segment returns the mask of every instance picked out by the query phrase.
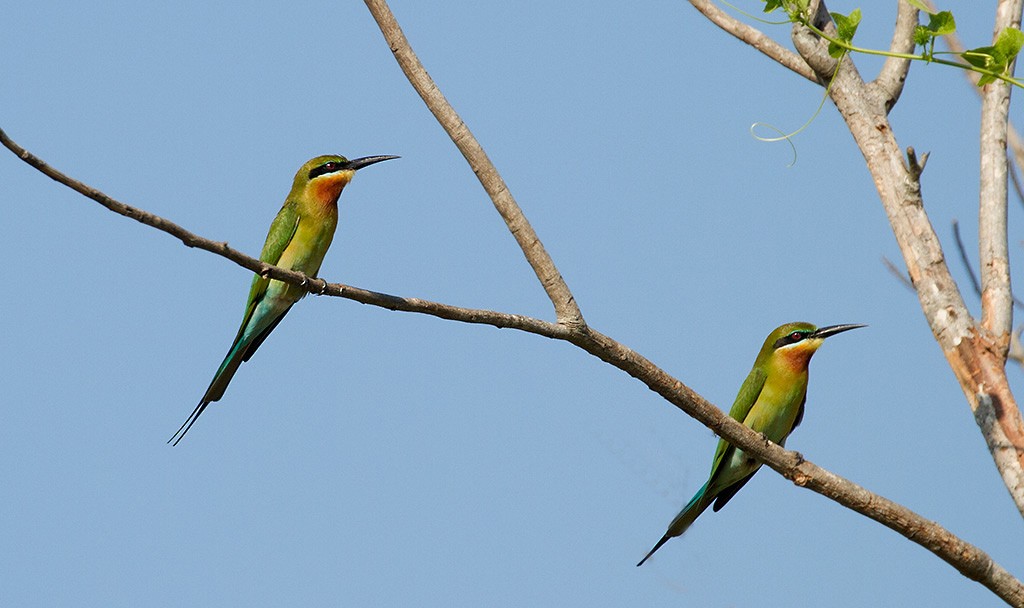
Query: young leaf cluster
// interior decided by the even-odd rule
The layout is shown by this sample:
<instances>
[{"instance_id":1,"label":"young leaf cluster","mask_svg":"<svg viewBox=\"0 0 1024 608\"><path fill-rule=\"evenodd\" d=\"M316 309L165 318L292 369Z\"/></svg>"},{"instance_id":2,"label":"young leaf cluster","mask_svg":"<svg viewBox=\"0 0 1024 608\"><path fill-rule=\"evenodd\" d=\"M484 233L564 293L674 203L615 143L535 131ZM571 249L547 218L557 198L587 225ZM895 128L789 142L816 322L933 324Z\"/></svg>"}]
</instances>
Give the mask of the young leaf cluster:
<instances>
[{"instance_id":1,"label":"young leaf cluster","mask_svg":"<svg viewBox=\"0 0 1024 608\"><path fill-rule=\"evenodd\" d=\"M921 46L924 50L924 56L930 61L934 56L934 47L936 39L942 36L952 34L956 31L956 26L954 18L951 12L947 11L929 14L929 22L927 26L923 25L919 25L915 28L914 39L916 46Z\"/></svg>"},{"instance_id":2,"label":"young leaf cluster","mask_svg":"<svg viewBox=\"0 0 1024 608\"><path fill-rule=\"evenodd\" d=\"M836 27L836 35L829 35L817 29L811 22L808 10L809 0L764 0L764 13L782 10L787 14L790 22L799 23L809 28L829 42L829 55L838 59L848 52L856 52L937 63L974 71L980 75L978 85L983 86L998 79L1024 89L1024 82L1012 77L1013 63L1024 44L1024 35L1019 28L1007 27L1000 33L993 45L975 48L959 53L935 52L935 42L937 38L955 33L957 24L951 11L932 12L921 0L907 0L911 4L929 15L928 25L918 24L914 32L915 45L921 48L921 54L905 54L857 47L852 43L862 16L860 9L855 9L848 15L835 12L830 13ZM938 57L938 55L956 55L963 61L952 61Z\"/></svg>"}]
</instances>

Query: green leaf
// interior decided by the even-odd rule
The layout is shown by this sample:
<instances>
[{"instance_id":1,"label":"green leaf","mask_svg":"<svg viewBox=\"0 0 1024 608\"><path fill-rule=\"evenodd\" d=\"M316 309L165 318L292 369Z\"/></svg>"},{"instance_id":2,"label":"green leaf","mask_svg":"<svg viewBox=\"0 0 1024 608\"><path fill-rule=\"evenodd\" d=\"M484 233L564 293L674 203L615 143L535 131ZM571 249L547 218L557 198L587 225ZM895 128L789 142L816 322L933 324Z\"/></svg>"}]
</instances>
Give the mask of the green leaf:
<instances>
[{"instance_id":1,"label":"green leaf","mask_svg":"<svg viewBox=\"0 0 1024 608\"><path fill-rule=\"evenodd\" d=\"M838 37L847 42L851 41L855 34L861 20L861 12L859 8L853 10L848 17L838 13L832 13L832 17L836 22Z\"/></svg>"},{"instance_id":2,"label":"green leaf","mask_svg":"<svg viewBox=\"0 0 1024 608\"><path fill-rule=\"evenodd\" d=\"M994 45L969 50L962 53L961 57L973 66L986 70L995 74L982 74L979 80L978 86L983 86L996 80L996 75L1007 75L1010 65L1015 59L1024 44L1024 33L1015 28L1006 28L999 34Z\"/></svg>"},{"instance_id":3,"label":"green leaf","mask_svg":"<svg viewBox=\"0 0 1024 608\"><path fill-rule=\"evenodd\" d=\"M936 37L951 34L956 31L956 24L952 13L948 11L944 11L930 15L929 24L927 27Z\"/></svg>"},{"instance_id":4,"label":"green leaf","mask_svg":"<svg viewBox=\"0 0 1024 608\"><path fill-rule=\"evenodd\" d=\"M976 67L988 70L994 69L997 63L997 60L994 53L994 47L988 46L964 51L961 55L967 62Z\"/></svg>"},{"instance_id":5,"label":"green leaf","mask_svg":"<svg viewBox=\"0 0 1024 608\"><path fill-rule=\"evenodd\" d=\"M932 10L921 0L907 0L908 3L922 11L929 14L933 14Z\"/></svg>"},{"instance_id":6,"label":"green leaf","mask_svg":"<svg viewBox=\"0 0 1024 608\"><path fill-rule=\"evenodd\" d=\"M847 16L837 12L830 13L835 23L837 31L836 38L844 43L850 45L861 20L861 12L859 8L854 10ZM832 57L837 58L841 57L845 50L842 46L834 42L830 42L829 47L829 53Z\"/></svg>"},{"instance_id":7,"label":"green leaf","mask_svg":"<svg viewBox=\"0 0 1024 608\"><path fill-rule=\"evenodd\" d=\"M763 10L764 13L770 13L783 7L782 0L765 0L765 6Z\"/></svg>"},{"instance_id":8,"label":"green leaf","mask_svg":"<svg viewBox=\"0 0 1024 608\"><path fill-rule=\"evenodd\" d=\"M1004 64L1006 67L1017 56L1024 44L1024 34L1019 29L1008 27L1001 32L996 41L994 47L996 52L1000 54Z\"/></svg>"}]
</instances>

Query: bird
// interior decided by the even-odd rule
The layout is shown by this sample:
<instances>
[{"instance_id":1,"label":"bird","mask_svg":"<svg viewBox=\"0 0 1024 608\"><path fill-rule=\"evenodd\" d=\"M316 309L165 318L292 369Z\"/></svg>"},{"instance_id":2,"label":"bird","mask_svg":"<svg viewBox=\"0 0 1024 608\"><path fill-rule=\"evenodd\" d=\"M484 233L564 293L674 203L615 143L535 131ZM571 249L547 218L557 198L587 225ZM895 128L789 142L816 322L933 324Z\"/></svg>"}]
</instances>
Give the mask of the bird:
<instances>
[{"instance_id":1,"label":"bird","mask_svg":"<svg viewBox=\"0 0 1024 608\"><path fill-rule=\"evenodd\" d=\"M803 418L808 378L808 366L812 356L828 337L866 325L858 324L839 324L819 328L805 321L780 325L767 336L729 412L730 416L781 446ZM715 452L709 478L671 522L666 533L637 565L639 567L670 539L684 533L702 512L712 505L716 513L747 483L760 467L761 463L730 444L724 439L720 439Z\"/></svg>"},{"instance_id":2,"label":"bird","mask_svg":"<svg viewBox=\"0 0 1024 608\"><path fill-rule=\"evenodd\" d=\"M338 200L342 191L360 169L379 162L399 158L391 155L368 156L351 160L339 155L321 155L308 161L296 172L292 187L283 205L271 225L260 256L261 261L283 268L301 272L312 278L316 276L334 235L338 218ZM296 302L308 292L303 288L256 274L252 281L242 321L235 338L198 405L168 442L176 446L181 441L210 403L220 400L241 363L248 361Z\"/></svg>"}]
</instances>

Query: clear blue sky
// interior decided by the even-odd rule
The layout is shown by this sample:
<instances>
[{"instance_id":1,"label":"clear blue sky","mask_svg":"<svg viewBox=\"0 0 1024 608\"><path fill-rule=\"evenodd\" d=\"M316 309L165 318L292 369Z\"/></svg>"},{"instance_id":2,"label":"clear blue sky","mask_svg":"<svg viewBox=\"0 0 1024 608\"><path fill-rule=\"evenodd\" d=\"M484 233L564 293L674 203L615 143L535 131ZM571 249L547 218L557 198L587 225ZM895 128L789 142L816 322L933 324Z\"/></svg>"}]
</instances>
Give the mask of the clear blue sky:
<instances>
[{"instance_id":1,"label":"clear blue sky","mask_svg":"<svg viewBox=\"0 0 1024 608\"><path fill-rule=\"evenodd\" d=\"M301 302L177 449L164 443L196 404L237 329L250 279L247 271L103 209L7 156L0 155L0 234L9 252L0 320L0 463L0 596L8 606L935 606L999 606L1000 601L917 545L764 469L721 513L707 514L642 568L633 567L707 475L714 435L622 373L567 345L511 331L452 323L326 297ZM882 266L883 255L903 265L861 157L830 104L798 139L795 167L788 145L759 143L747 131L756 120L795 130L812 115L822 92L719 31L683 2L394 3L397 16L430 72L487 149L558 264L591 325L641 352L726 409L767 332L785 320L871 325L831 340L815 358L805 420L788 444L811 460L940 522L1018 574L1024 574L1024 528L913 296ZM36 155L113 196L255 255L299 165L318 153L403 156L362 172L343 195L339 231L321 275L377 291L552 318L545 296L475 178L405 80L362 3L11 3L0 43L0 126ZM952 260L950 221L960 219L973 252L977 207L977 100L956 71L918 64L891 119L901 144L933 153L924 176L925 203ZM886 2L865 8L859 43L885 47L895 12ZM950 2L969 45L987 44L991 9ZM1013 207L1010 231L1020 235L1021 209ZM765 26L783 41L789 28ZM879 63L860 59L868 77Z\"/></svg>"}]
</instances>

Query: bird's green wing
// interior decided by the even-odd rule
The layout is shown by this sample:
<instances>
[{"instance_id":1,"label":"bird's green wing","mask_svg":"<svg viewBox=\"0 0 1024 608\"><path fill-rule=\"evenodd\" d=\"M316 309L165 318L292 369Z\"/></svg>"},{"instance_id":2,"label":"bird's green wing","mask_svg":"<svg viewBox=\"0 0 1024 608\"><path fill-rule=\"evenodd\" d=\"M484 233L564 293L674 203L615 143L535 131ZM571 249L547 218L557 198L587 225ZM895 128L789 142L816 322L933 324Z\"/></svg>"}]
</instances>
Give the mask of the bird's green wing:
<instances>
[{"instance_id":1,"label":"bird's green wing","mask_svg":"<svg viewBox=\"0 0 1024 608\"><path fill-rule=\"evenodd\" d=\"M287 201L272 223L260 256L261 261L276 265L297 231L300 220L299 214L294 203ZM266 293L270 279L255 275L253 280L247 302L244 317L234 342L235 345L242 337L256 308Z\"/></svg>"},{"instance_id":2,"label":"bird's green wing","mask_svg":"<svg viewBox=\"0 0 1024 608\"><path fill-rule=\"evenodd\" d=\"M795 418L793 426L789 433L801 424L805 411L806 393L799 407L797 415ZM784 445L785 439L784 437L780 445Z\"/></svg>"},{"instance_id":3,"label":"bird's green wing","mask_svg":"<svg viewBox=\"0 0 1024 608\"><path fill-rule=\"evenodd\" d=\"M755 366L743 383L729 413L730 417L743 423L760 394L767 379L767 373ZM709 479L713 480L719 471L722 462L726 460L725 456L732 448L731 444L720 438L715 454Z\"/></svg>"}]
</instances>

